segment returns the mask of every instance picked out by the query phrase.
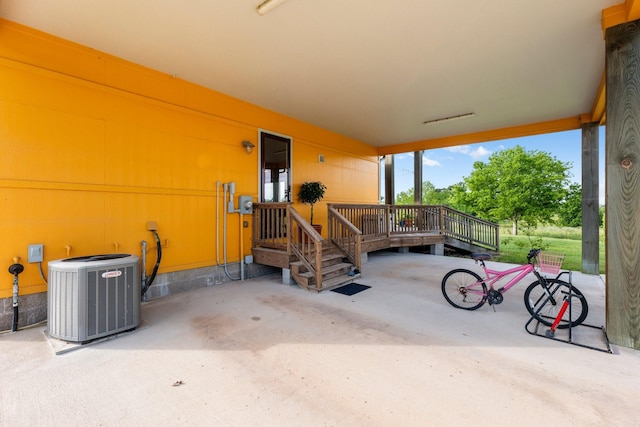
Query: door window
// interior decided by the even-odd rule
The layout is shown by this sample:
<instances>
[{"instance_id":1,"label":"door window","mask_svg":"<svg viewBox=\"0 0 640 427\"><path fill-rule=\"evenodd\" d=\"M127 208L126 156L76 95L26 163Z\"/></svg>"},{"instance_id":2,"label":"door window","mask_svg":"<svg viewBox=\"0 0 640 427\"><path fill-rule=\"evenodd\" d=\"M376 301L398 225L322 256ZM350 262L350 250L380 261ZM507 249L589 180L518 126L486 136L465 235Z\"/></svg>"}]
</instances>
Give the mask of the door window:
<instances>
[{"instance_id":1,"label":"door window","mask_svg":"<svg viewBox=\"0 0 640 427\"><path fill-rule=\"evenodd\" d=\"M290 166L291 156L291 138L260 131L260 135L261 195L261 202L291 202L291 170Z\"/></svg>"}]
</instances>

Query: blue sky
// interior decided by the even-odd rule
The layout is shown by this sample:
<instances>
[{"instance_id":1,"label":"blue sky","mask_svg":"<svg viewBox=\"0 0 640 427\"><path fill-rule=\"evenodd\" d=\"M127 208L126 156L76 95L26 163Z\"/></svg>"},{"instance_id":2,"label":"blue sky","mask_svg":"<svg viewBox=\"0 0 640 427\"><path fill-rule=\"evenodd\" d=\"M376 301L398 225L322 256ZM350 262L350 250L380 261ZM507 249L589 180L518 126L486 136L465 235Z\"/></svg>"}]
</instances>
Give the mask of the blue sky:
<instances>
[{"instance_id":1,"label":"blue sky","mask_svg":"<svg viewBox=\"0 0 640 427\"><path fill-rule=\"evenodd\" d=\"M425 150L423 156L423 180L432 182L436 188L445 188L461 181L472 172L474 161L487 162L490 155L498 151L520 145L528 151L534 150L543 151L563 162L570 162L572 166L570 170L572 181L581 184L581 171L582 139L581 130L563 132L475 144L439 149ZM413 186L413 172L414 164L413 153L406 153L395 156L395 183L396 193L406 190ZM600 149L599 157L600 167L599 175L600 181L600 203L604 205L604 166L605 162L604 143L604 127L600 127L600 133L599 137Z\"/></svg>"}]
</instances>

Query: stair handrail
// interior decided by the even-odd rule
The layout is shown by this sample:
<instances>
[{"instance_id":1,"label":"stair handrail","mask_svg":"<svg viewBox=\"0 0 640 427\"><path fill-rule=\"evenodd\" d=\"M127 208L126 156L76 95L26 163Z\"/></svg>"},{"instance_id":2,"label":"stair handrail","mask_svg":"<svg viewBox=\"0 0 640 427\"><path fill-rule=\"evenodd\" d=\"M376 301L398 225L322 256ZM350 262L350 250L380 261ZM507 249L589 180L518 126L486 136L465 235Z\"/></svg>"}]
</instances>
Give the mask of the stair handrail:
<instances>
[{"instance_id":1,"label":"stair handrail","mask_svg":"<svg viewBox=\"0 0 640 427\"><path fill-rule=\"evenodd\" d=\"M481 219L469 214L450 207L446 205L440 205L441 234L475 245L485 247L494 251L499 251L499 225L495 223Z\"/></svg>"},{"instance_id":2,"label":"stair handrail","mask_svg":"<svg viewBox=\"0 0 640 427\"><path fill-rule=\"evenodd\" d=\"M320 290L322 287L322 256L323 238L302 215L291 206L287 207L287 228L289 231L287 234L287 251L289 255L293 254L315 277L316 288Z\"/></svg>"},{"instance_id":3,"label":"stair handrail","mask_svg":"<svg viewBox=\"0 0 640 427\"><path fill-rule=\"evenodd\" d=\"M328 235L330 242L339 248L346 256L356 268L362 270L361 263L362 231L358 228L332 206L328 206Z\"/></svg>"}]
</instances>

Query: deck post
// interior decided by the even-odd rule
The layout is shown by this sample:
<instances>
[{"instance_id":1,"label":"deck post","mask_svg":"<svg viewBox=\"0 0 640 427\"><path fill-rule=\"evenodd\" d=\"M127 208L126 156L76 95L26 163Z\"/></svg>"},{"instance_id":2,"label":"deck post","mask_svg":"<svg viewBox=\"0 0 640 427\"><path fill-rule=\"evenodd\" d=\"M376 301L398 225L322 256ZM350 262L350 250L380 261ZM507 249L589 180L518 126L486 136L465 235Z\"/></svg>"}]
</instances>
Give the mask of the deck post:
<instances>
[{"instance_id":1,"label":"deck post","mask_svg":"<svg viewBox=\"0 0 640 427\"><path fill-rule=\"evenodd\" d=\"M582 126L582 272L588 274L599 274L599 153L599 123L584 123Z\"/></svg>"},{"instance_id":2,"label":"deck post","mask_svg":"<svg viewBox=\"0 0 640 427\"><path fill-rule=\"evenodd\" d=\"M391 229L393 228L393 219L391 216L391 207L388 203L385 206L385 217L387 227L386 228L386 234L387 238L389 238L391 233Z\"/></svg>"},{"instance_id":3,"label":"deck post","mask_svg":"<svg viewBox=\"0 0 640 427\"><path fill-rule=\"evenodd\" d=\"M444 244L435 244L430 246L430 253L431 255L444 256Z\"/></svg>"},{"instance_id":4,"label":"deck post","mask_svg":"<svg viewBox=\"0 0 640 427\"><path fill-rule=\"evenodd\" d=\"M640 350L640 264L640 246L637 241L640 230L640 147L640 97L637 92L640 85L640 20L609 27L605 34L606 58L606 169L606 327L611 343Z\"/></svg>"},{"instance_id":5,"label":"deck post","mask_svg":"<svg viewBox=\"0 0 640 427\"><path fill-rule=\"evenodd\" d=\"M283 268L282 271L282 284L289 285L291 285L291 270L288 268Z\"/></svg>"},{"instance_id":6,"label":"deck post","mask_svg":"<svg viewBox=\"0 0 640 427\"><path fill-rule=\"evenodd\" d=\"M414 205L422 205L424 202L422 196L422 183L423 179L422 168L422 159L423 151L415 151L414 154Z\"/></svg>"},{"instance_id":7,"label":"deck post","mask_svg":"<svg viewBox=\"0 0 640 427\"><path fill-rule=\"evenodd\" d=\"M394 204L395 202L394 174L394 168L393 155L389 154L385 156L385 169L384 167L385 175L385 204Z\"/></svg>"}]
</instances>

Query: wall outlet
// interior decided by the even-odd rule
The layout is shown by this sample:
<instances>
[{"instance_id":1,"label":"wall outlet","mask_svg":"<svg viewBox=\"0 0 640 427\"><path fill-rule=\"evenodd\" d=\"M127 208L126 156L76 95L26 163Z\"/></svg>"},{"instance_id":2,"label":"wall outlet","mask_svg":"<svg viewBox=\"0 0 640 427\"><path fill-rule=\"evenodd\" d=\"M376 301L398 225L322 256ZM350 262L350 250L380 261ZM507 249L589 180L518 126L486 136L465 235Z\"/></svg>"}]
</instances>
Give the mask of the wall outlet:
<instances>
[{"instance_id":1,"label":"wall outlet","mask_svg":"<svg viewBox=\"0 0 640 427\"><path fill-rule=\"evenodd\" d=\"M34 244L32 245L28 245L28 262L31 263L36 263L43 262L43 244Z\"/></svg>"}]
</instances>

